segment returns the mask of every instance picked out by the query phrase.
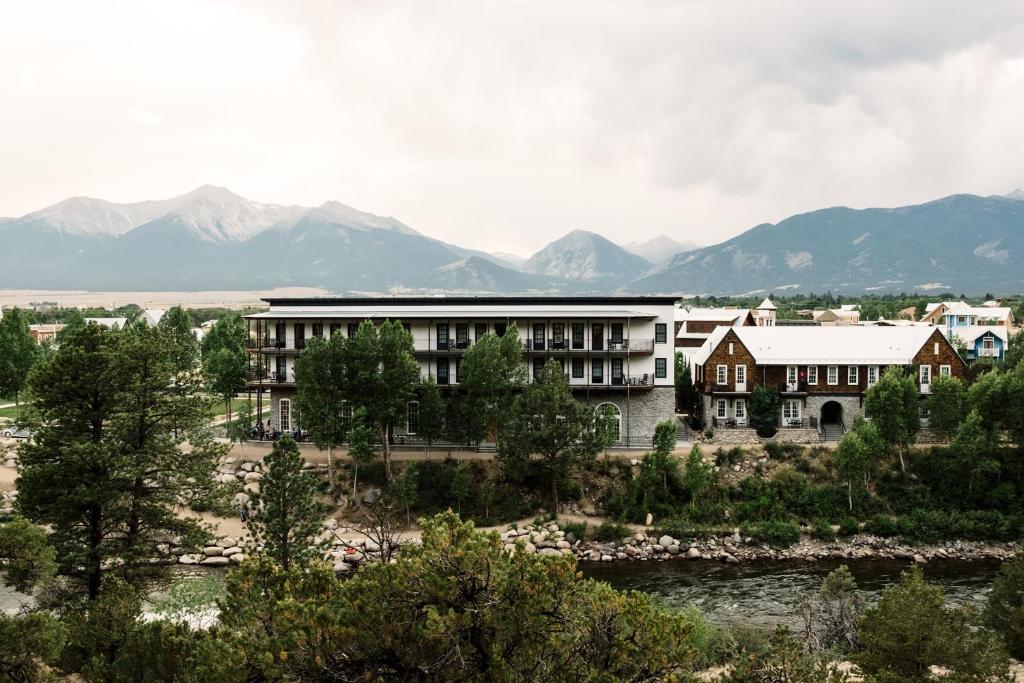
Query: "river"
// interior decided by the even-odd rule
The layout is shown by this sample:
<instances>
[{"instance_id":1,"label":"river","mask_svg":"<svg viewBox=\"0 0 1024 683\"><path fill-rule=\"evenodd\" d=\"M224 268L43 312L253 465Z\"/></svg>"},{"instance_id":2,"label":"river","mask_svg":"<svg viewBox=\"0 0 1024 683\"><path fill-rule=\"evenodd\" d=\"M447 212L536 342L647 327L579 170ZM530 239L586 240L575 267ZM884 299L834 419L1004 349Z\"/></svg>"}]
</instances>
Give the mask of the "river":
<instances>
[{"instance_id":1,"label":"river","mask_svg":"<svg viewBox=\"0 0 1024 683\"><path fill-rule=\"evenodd\" d=\"M665 605L674 607L697 606L713 622L721 624L737 622L766 626L785 624L793 628L801 627L799 604L804 595L818 588L825 575L840 564L831 562L807 563L758 563L726 564L714 562L681 560L665 562L621 562L603 563L581 562L579 567L585 576L604 581L619 589L632 589L650 593ZM949 604L984 603L999 565L995 563L945 561L924 566L926 579L943 586ZM874 559L846 562L869 604L874 602L884 587L899 580L900 573L908 568L907 562ZM27 598L0 585L0 611L15 612ZM181 579L221 573L215 570L209 572L183 569L177 573Z\"/></svg>"},{"instance_id":2,"label":"river","mask_svg":"<svg viewBox=\"0 0 1024 683\"><path fill-rule=\"evenodd\" d=\"M723 624L739 621L755 625L772 626L783 623L795 629L802 625L798 604L804 595L819 588L823 578L841 562L795 563L754 563L732 564L698 561L669 561L665 562L619 562L603 563L581 562L579 566L584 575L607 582L617 589L632 589L649 593L668 606L679 607L694 605L704 612L712 622ZM926 579L942 586L949 604L983 603L991 587L999 563L945 561L926 565L924 569ZM910 566L904 561L863 560L846 562L868 604L874 603L883 588L899 580L900 573Z\"/></svg>"}]
</instances>

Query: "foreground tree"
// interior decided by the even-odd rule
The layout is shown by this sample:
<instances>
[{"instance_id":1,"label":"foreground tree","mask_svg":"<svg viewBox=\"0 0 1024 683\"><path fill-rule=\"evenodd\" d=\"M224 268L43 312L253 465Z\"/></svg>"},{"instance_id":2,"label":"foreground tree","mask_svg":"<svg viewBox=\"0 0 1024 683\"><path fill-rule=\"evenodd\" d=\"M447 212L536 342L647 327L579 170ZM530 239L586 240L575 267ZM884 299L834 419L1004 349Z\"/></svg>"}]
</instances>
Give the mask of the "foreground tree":
<instances>
[{"instance_id":1,"label":"foreground tree","mask_svg":"<svg viewBox=\"0 0 1024 683\"><path fill-rule=\"evenodd\" d=\"M1024 556L1019 554L1003 563L995 579L984 610L984 624L1001 635L1010 655L1018 659L1024 659Z\"/></svg>"},{"instance_id":2,"label":"foreground tree","mask_svg":"<svg viewBox=\"0 0 1024 683\"><path fill-rule=\"evenodd\" d=\"M557 517L559 510L559 485L577 469L594 458L608 443L608 432L603 425L603 416L595 416L593 409L573 398L566 378L556 360L549 360L538 378L527 387L512 405L506 429L499 434L498 458L508 473L522 472L535 455L550 488L551 500L551 514Z\"/></svg>"},{"instance_id":3,"label":"foreground tree","mask_svg":"<svg viewBox=\"0 0 1024 683\"><path fill-rule=\"evenodd\" d=\"M527 380L527 372L523 362L523 346L516 326L512 323L501 336L487 334L473 344L465 353L460 366L459 384L478 419L472 425L472 438L476 443L484 439L488 428L493 429L497 437L503 428L516 393Z\"/></svg>"},{"instance_id":4,"label":"foreground tree","mask_svg":"<svg viewBox=\"0 0 1024 683\"><path fill-rule=\"evenodd\" d=\"M849 652L857 650L859 646L857 627L864 605L856 583L848 568L844 564L828 574L818 590L804 599L801 606L804 620L804 641L811 652L819 652L834 649Z\"/></svg>"},{"instance_id":5,"label":"foreground tree","mask_svg":"<svg viewBox=\"0 0 1024 683\"><path fill-rule=\"evenodd\" d=\"M223 632L240 654L242 668L237 678L284 680L445 680L646 681L665 680L691 666L690 625L682 615L658 607L646 594L617 592L606 584L580 579L572 557L547 558L521 552L507 554L497 533L480 534L450 511L425 522L422 546L405 548L393 563L369 564L347 581L339 582L327 566L314 566L302 573L251 560L230 576L222 614Z\"/></svg>"},{"instance_id":6,"label":"foreground tree","mask_svg":"<svg viewBox=\"0 0 1024 683\"><path fill-rule=\"evenodd\" d=\"M960 378L950 377L939 377L933 382L927 402L929 415L928 422L929 429L938 437L945 440L952 439L966 415L967 399L967 390Z\"/></svg>"},{"instance_id":7,"label":"foreground tree","mask_svg":"<svg viewBox=\"0 0 1024 683\"><path fill-rule=\"evenodd\" d=\"M170 560L168 538L177 537L186 548L198 545L207 535L196 521L173 514L181 499L190 500L211 485L215 461L226 447L213 443L205 427L209 406L199 398L196 378L191 386L177 385L169 338L159 328L130 327L122 332L105 330L92 323L67 335L58 350L35 368L30 376L36 411L34 440L21 446L18 509L30 519L53 528L50 541L56 551L59 570L92 599L98 598L104 572L115 572L137 585L163 572L161 560ZM180 448L187 438L191 449Z\"/></svg>"},{"instance_id":8,"label":"foreground tree","mask_svg":"<svg viewBox=\"0 0 1024 683\"><path fill-rule=\"evenodd\" d=\"M997 637L989 631L978 627L976 616L970 608L946 608L941 588L926 582L919 566L903 574L899 583L885 588L876 606L865 611L857 629L862 649L856 660L862 671L874 680L890 683L913 683L931 679L932 666L943 667L947 673L939 680L962 681L1011 681L1008 669L1008 660Z\"/></svg>"},{"instance_id":9,"label":"foreground tree","mask_svg":"<svg viewBox=\"0 0 1024 683\"><path fill-rule=\"evenodd\" d=\"M424 383L419 395L419 422L417 436L423 439L425 446L425 453L428 460L432 445L438 439L442 437L445 432L445 419L447 407L434 378L430 375Z\"/></svg>"},{"instance_id":10,"label":"foreground tree","mask_svg":"<svg viewBox=\"0 0 1024 683\"><path fill-rule=\"evenodd\" d=\"M349 340L340 334L334 334L327 340L316 338L310 339L306 349L295 359L294 370L297 388L294 400L296 410L302 417L302 424L318 448L327 450L329 475L333 480L333 449L345 442L350 424L344 415L347 400L346 347Z\"/></svg>"},{"instance_id":11,"label":"foreground tree","mask_svg":"<svg viewBox=\"0 0 1024 683\"><path fill-rule=\"evenodd\" d=\"M304 462L295 441L286 436L274 443L271 453L264 460L264 472L259 491L251 495L252 515L248 523L254 549L263 553L287 570L290 566L306 567L323 552L324 545L318 538L323 529L325 508L318 499L318 484L313 474L302 469Z\"/></svg>"},{"instance_id":12,"label":"foreground tree","mask_svg":"<svg viewBox=\"0 0 1024 683\"><path fill-rule=\"evenodd\" d=\"M878 460L885 451L885 443L877 426L858 417L855 421L850 431L845 434L837 447L834 458L839 478L847 483L849 511L853 509L852 490L855 482L866 490Z\"/></svg>"},{"instance_id":13,"label":"foreground tree","mask_svg":"<svg viewBox=\"0 0 1024 683\"><path fill-rule=\"evenodd\" d=\"M347 364L347 395L353 406L364 408L368 423L373 427L382 446L386 477L391 480L390 439L393 427L406 418L408 401L414 396L414 388L420 377L419 365L413 354L412 336L399 321L388 320L377 326L371 321L365 321L360 325L354 338L349 341Z\"/></svg>"},{"instance_id":14,"label":"foreground tree","mask_svg":"<svg viewBox=\"0 0 1024 683\"><path fill-rule=\"evenodd\" d=\"M750 423L757 431L760 436L770 437L775 434L780 419L781 399L778 390L758 384L751 393L750 408Z\"/></svg>"},{"instance_id":15,"label":"foreground tree","mask_svg":"<svg viewBox=\"0 0 1024 683\"><path fill-rule=\"evenodd\" d=\"M784 626L778 626L770 636L765 651L742 652L736 662L721 678L717 679L721 683L845 683L850 680L848 676L828 660L807 652L797 640L793 638Z\"/></svg>"},{"instance_id":16,"label":"foreground tree","mask_svg":"<svg viewBox=\"0 0 1024 683\"><path fill-rule=\"evenodd\" d=\"M913 380L902 368L894 366L886 370L879 381L867 390L864 400L864 414L877 425L882 436L889 445L897 449L902 471L906 470L904 453L914 439L920 428L920 405L917 388Z\"/></svg>"},{"instance_id":17,"label":"foreground tree","mask_svg":"<svg viewBox=\"0 0 1024 683\"><path fill-rule=\"evenodd\" d=\"M0 318L0 396L14 396L16 410L16 418L20 420L20 396L26 385L30 369L38 356L39 348L31 335L28 318L20 308L14 307Z\"/></svg>"}]
</instances>

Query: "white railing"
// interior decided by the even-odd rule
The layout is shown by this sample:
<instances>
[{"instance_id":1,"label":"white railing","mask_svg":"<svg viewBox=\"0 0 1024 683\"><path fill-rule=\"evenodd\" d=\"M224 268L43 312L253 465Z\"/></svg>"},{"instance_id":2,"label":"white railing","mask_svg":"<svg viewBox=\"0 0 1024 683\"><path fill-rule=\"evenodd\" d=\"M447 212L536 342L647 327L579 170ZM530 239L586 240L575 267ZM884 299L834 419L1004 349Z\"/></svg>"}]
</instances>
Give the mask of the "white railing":
<instances>
[{"instance_id":1,"label":"white railing","mask_svg":"<svg viewBox=\"0 0 1024 683\"><path fill-rule=\"evenodd\" d=\"M995 348L983 348L978 351L978 355L982 357L998 357L999 353L999 350Z\"/></svg>"}]
</instances>

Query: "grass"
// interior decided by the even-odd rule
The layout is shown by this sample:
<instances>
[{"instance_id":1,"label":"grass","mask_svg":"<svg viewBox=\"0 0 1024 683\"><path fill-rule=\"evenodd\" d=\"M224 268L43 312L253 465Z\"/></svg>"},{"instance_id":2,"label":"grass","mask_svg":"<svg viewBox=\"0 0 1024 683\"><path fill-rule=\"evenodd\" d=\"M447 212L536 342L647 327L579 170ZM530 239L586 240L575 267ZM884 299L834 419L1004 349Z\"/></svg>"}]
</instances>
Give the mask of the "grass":
<instances>
[{"instance_id":1,"label":"grass","mask_svg":"<svg viewBox=\"0 0 1024 683\"><path fill-rule=\"evenodd\" d=\"M226 403L218 399L214 401L210 414L213 417L219 417L225 415L226 411ZM232 417L235 417L240 409L244 408L248 401L248 398L236 398L232 400ZM256 408L256 401L253 399L252 404L254 412ZM264 409L266 410L267 406L265 401Z\"/></svg>"}]
</instances>

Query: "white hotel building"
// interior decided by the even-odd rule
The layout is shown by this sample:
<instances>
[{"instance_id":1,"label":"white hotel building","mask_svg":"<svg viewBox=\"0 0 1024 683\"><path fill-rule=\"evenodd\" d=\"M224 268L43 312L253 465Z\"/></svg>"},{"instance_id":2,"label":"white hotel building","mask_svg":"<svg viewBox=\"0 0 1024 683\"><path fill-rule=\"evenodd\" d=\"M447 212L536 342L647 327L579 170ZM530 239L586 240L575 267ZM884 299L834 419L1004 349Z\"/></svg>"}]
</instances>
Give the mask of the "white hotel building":
<instances>
[{"instance_id":1,"label":"white hotel building","mask_svg":"<svg viewBox=\"0 0 1024 683\"><path fill-rule=\"evenodd\" d=\"M309 298L269 298L269 311L248 316L251 355L248 388L256 393L260 408L269 399L272 425L282 431L294 430L302 422L291 406L295 389L294 362L310 338L338 334L353 335L363 320L400 320L410 331L423 380L432 375L442 388L459 384L459 364L464 353L486 333L502 334L515 323L523 346L523 358L532 380L550 358L560 362L576 397L597 409L608 403L619 418L619 446L649 447L656 423L674 417L674 297L506 297L484 296L479 297ZM415 440L418 403L410 401L407 421L396 430L395 438L404 441Z\"/></svg>"}]
</instances>

